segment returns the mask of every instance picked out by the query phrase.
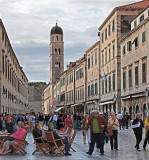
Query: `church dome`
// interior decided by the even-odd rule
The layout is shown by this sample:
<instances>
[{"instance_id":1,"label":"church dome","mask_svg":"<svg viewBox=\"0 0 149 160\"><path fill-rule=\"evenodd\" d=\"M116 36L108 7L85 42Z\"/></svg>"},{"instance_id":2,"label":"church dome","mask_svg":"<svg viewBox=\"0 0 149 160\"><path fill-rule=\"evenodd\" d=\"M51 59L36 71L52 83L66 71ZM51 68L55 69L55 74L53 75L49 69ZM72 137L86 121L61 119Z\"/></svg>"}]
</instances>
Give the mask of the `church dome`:
<instances>
[{"instance_id":1,"label":"church dome","mask_svg":"<svg viewBox=\"0 0 149 160\"><path fill-rule=\"evenodd\" d=\"M63 31L57 24L56 22L56 26L51 29L51 35L54 34L62 34L63 36Z\"/></svg>"}]
</instances>

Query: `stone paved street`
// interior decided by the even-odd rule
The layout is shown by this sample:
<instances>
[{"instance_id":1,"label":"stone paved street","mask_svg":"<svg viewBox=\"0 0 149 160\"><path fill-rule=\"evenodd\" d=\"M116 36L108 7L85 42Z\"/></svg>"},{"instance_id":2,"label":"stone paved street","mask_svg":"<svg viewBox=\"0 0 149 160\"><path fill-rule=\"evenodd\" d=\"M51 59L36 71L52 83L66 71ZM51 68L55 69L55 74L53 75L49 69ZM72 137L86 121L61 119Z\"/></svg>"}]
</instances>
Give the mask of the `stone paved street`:
<instances>
[{"instance_id":1,"label":"stone paved street","mask_svg":"<svg viewBox=\"0 0 149 160\"><path fill-rule=\"evenodd\" d=\"M35 149L35 144L34 146L33 141L31 133L29 133L27 137L27 141L29 142L29 145L26 147L27 155L23 156L19 153L18 153L14 156L11 155L3 156L0 157L0 160L5 160L9 159L14 160L40 160L42 159L47 160L51 159L60 160L98 160L122 160L148 160L149 158L149 146L147 146L147 150L145 151L137 152L134 147L135 145L135 139L133 133L134 132L130 129L122 131L119 131L119 150L117 151L113 150L112 152L110 149L110 144L105 144L105 154L104 156L100 156L100 152L99 154L96 150L96 148L94 152L91 156L86 155L86 151L88 150L88 145L84 145L83 142L82 138L83 138L81 131L78 131L76 138L74 142L73 147L78 151L76 152L72 152L71 150L72 156L67 157L63 157L59 155L55 157L47 157L45 156L41 153L37 153L34 155L32 155L32 153ZM141 142L140 148L142 149L143 144Z\"/></svg>"}]
</instances>

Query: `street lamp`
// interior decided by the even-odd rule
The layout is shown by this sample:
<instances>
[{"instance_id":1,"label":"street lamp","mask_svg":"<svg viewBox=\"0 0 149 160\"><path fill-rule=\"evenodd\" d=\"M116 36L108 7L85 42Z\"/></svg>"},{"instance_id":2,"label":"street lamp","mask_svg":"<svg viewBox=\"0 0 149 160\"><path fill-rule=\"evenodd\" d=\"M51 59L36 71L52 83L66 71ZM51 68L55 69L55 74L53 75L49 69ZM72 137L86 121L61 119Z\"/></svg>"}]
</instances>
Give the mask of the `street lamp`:
<instances>
[{"instance_id":1,"label":"street lamp","mask_svg":"<svg viewBox=\"0 0 149 160\"><path fill-rule=\"evenodd\" d=\"M113 101L116 102L116 96L114 94Z\"/></svg>"},{"instance_id":2,"label":"street lamp","mask_svg":"<svg viewBox=\"0 0 149 160\"><path fill-rule=\"evenodd\" d=\"M145 97L149 96L148 95L148 90L147 86L144 93Z\"/></svg>"}]
</instances>

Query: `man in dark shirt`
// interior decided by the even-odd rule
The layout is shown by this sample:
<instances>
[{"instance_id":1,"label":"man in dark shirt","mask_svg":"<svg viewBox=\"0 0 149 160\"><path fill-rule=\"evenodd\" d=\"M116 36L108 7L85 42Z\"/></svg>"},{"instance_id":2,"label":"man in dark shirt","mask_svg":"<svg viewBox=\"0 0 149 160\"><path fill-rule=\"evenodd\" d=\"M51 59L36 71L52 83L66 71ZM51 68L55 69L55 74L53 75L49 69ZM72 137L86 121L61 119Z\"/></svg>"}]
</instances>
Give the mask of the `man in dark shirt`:
<instances>
[{"instance_id":1,"label":"man in dark shirt","mask_svg":"<svg viewBox=\"0 0 149 160\"><path fill-rule=\"evenodd\" d=\"M67 137L60 137L54 130L53 131L54 127L52 122L49 122L48 126L48 130L49 132L53 132L54 138L55 139L62 139L62 140L65 145L65 149L66 153L65 151L65 156L70 156L71 154L67 151L70 151L70 143L69 145ZM61 141L57 141L57 145L60 146L61 144L62 146Z\"/></svg>"},{"instance_id":2,"label":"man in dark shirt","mask_svg":"<svg viewBox=\"0 0 149 160\"><path fill-rule=\"evenodd\" d=\"M42 129L40 128L40 126L39 126L39 121L37 121L35 122L35 128L33 129L33 134L35 138L39 138L39 139L36 139L36 141L37 143L42 143L42 139L44 142L46 142L46 139L42 138ZM40 138L41 138L41 139Z\"/></svg>"}]
</instances>

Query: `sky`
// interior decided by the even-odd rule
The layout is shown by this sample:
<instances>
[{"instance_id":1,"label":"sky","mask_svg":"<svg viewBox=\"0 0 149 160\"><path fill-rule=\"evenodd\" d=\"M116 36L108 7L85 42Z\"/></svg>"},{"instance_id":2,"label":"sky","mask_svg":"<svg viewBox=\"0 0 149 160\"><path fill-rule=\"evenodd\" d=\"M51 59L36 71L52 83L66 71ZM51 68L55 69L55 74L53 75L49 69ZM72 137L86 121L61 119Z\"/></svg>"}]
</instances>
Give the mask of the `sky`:
<instances>
[{"instance_id":1,"label":"sky","mask_svg":"<svg viewBox=\"0 0 149 160\"><path fill-rule=\"evenodd\" d=\"M95 43L99 40L98 33L98 29L99 27L113 9L114 7L135 2L138 0L72 0L0 0L0 18L3 22L12 46L15 53L22 67L30 82L49 82L50 78L50 61L49 54L50 32L52 28L56 23L57 18L58 20L58 25L63 29L64 37L64 64L65 70L67 65L71 61L75 61L81 57L82 57L86 50L87 50Z\"/></svg>"}]
</instances>

